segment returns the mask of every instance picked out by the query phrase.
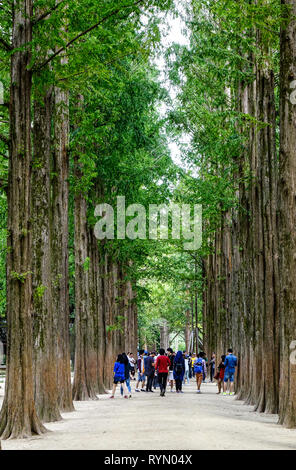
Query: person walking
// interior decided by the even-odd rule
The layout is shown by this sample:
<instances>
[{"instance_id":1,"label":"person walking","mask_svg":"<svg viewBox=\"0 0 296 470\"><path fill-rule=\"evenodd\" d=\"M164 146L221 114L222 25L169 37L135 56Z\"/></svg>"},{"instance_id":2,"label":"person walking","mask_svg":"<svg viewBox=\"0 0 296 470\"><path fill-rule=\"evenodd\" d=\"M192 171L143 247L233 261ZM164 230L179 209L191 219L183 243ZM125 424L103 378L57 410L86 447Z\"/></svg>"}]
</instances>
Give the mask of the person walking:
<instances>
[{"instance_id":1,"label":"person walking","mask_svg":"<svg viewBox=\"0 0 296 470\"><path fill-rule=\"evenodd\" d=\"M175 355L172 349L173 348L168 348L167 351L168 356L170 360L170 364L168 380L170 384L171 390L169 391L173 392L174 382L174 365Z\"/></svg>"},{"instance_id":2,"label":"person walking","mask_svg":"<svg viewBox=\"0 0 296 470\"><path fill-rule=\"evenodd\" d=\"M200 388L203 380L203 377L206 377L207 373L206 364L204 359L203 358L203 353L200 353L194 362L194 371L196 379L197 389L197 393L200 394L201 392Z\"/></svg>"},{"instance_id":3,"label":"person walking","mask_svg":"<svg viewBox=\"0 0 296 470\"><path fill-rule=\"evenodd\" d=\"M193 376L192 361L192 354L193 353L189 352L188 362L189 368L189 378L190 380Z\"/></svg>"},{"instance_id":4,"label":"person walking","mask_svg":"<svg viewBox=\"0 0 296 470\"><path fill-rule=\"evenodd\" d=\"M135 391L138 392L140 392L139 385L141 381L142 385L141 391L145 392L143 391L145 391L144 385L145 387L145 383L144 356L144 350L140 350L139 353L139 357L137 362L138 372L138 379L136 385Z\"/></svg>"},{"instance_id":5,"label":"person walking","mask_svg":"<svg viewBox=\"0 0 296 470\"><path fill-rule=\"evenodd\" d=\"M168 374L171 363L170 359L165 355L165 351L162 347L159 351L159 355L156 360L155 366L155 370L157 371L159 386L160 384L160 396L164 397L165 395L168 376Z\"/></svg>"},{"instance_id":6,"label":"person walking","mask_svg":"<svg viewBox=\"0 0 296 470\"><path fill-rule=\"evenodd\" d=\"M229 347L228 352L228 353L225 359L225 364L224 385L224 391L223 395L227 395L227 391L228 381L229 383L229 393L230 395L234 395L234 380L235 370L237 366L238 362L237 357L233 354L233 350Z\"/></svg>"},{"instance_id":7,"label":"person walking","mask_svg":"<svg viewBox=\"0 0 296 470\"><path fill-rule=\"evenodd\" d=\"M123 360L125 371L125 382L127 389L129 393L129 398L132 398L130 380L130 374L131 368L130 363L128 357L125 353L122 353ZM123 386L121 383L121 387L120 390L122 396L123 394Z\"/></svg>"},{"instance_id":8,"label":"person walking","mask_svg":"<svg viewBox=\"0 0 296 470\"><path fill-rule=\"evenodd\" d=\"M211 359L209 363L210 371L210 380L212 384L213 380L215 373L215 366L216 356L214 352L211 357Z\"/></svg>"},{"instance_id":9,"label":"person walking","mask_svg":"<svg viewBox=\"0 0 296 470\"><path fill-rule=\"evenodd\" d=\"M194 353L192 353L191 358L191 366L192 376L194 379L195 375L194 368L194 363L196 359L196 354Z\"/></svg>"},{"instance_id":10,"label":"person walking","mask_svg":"<svg viewBox=\"0 0 296 470\"><path fill-rule=\"evenodd\" d=\"M154 374L155 376L154 359L154 352L152 352L145 358L144 359L145 375L147 379L146 392L153 392L152 388L153 384Z\"/></svg>"},{"instance_id":11,"label":"person walking","mask_svg":"<svg viewBox=\"0 0 296 470\"><path fill-rule=\"evenodd\" d=\"M218 367L217 377L218 385L218 390L217 394L220 394L223 389L224 378L225 370L225 366L224 362L225 362L226 355L222 355L221 357L221 361Z\"/></svg>"},{"instance_id":12,"label":"person walking","mask_svg":"<svg viewBox=\"0 0 296 470\"><path fill-rule=\"evenodd\" d=\"M185 372L183 380L183 384L185 384L187 379L187 383L189 384L190 383L189 376L189 356L185 354L184 357L185 368Z\"/></svg>"},{"instance_id":13,"label":"person walking","mask_svg":"<svg viewBox=\"0 0 296 470\"><path fill-rule=\"evenodd\" d=\"M203 352L201 352L200 355L204 361L205 365L205 371L203 373L203 382L205 383L206 378L207 376L207 372L209 364L208 363L208 359L205 353Z\"/></svg>"},{"instance_id":14,"label":"person walking","mask_svg":"<svg viewBox=\"0 0 296 470\"><path fill-rule=\"evenodd\" d=\"M136 361L134 357L132 352L131 351L128 355L130 365L131 369L130 373L131 377L131 380L136 380L135 375Z\"/></svg>"},{"instance_id":15,"label":"person walking","mask_svg":"<svg viewBox=\"0 0 296 470\"><path fill-rule=\"evenodd\" d=\"M123 356L120 353L117 358L116 363L115 361L113 372L114 370L114 377L112 393L110 397L112 399L114 399L115 394L117 386L118 383L122 384L124 391L124 398L128 399L128 393L125 382L125 368Z\"/></svg>"},{"instance_id":16,"label":"person walking","mask_svg":"<svg viewBox=\"0 0 296 470\"><path fill-rule=\"evenodd\" d=\"M176 386L176 392L178 393L182 393L182 384L185 372L185 363L182 351L178 351L175 357L174 362L174 366L173 373Z\"/></svg>"}]
</instances>

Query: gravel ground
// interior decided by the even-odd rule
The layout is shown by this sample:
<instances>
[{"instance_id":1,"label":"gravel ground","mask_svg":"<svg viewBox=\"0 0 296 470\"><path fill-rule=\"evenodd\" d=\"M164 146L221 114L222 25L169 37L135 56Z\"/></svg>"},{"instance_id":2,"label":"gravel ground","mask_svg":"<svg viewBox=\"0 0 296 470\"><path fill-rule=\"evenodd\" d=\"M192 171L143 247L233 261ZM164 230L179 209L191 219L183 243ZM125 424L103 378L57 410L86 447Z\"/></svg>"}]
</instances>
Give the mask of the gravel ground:
<instances>
[{"instance_id":1,"label":"gravel ground","mask_svg":"<svg viewBox=\"0 0 296 470\"><path fill-rule=\"evenodd\" d=\"M75 412L64 414L62 422L50 423L46 425L49 432L44 435L23 440L2 441L2 449L7 450L62 450L92 449L123 450L207 450L211 449L228 450L263 450L296 449L296 430L289 430L277 425L277 416L254 413L251 407L245 405L234 397L217 395L217 388L215 384L205 383L202 387L202 394L197 395L193 379L190 384L183 387L185 393L179 394L168 392L164 398L160 397L158 389L155 393L133 393L133 398L128 400L120 398L118 389L114 400L110 400L108 395L99 396L99 401L75 402ZM3 383L0 383L0 404L3 397Z\"/></svg>"}]
</instances>

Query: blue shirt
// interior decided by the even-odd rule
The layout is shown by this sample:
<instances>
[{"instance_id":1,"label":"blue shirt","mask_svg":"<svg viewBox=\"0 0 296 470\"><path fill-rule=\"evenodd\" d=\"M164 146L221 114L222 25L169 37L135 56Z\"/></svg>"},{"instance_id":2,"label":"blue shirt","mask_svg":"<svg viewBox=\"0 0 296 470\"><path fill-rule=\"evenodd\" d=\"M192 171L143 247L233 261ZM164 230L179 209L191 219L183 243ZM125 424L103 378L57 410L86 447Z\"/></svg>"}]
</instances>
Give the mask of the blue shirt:
<instances>
[{"instance_id":1,"label":"blue shirt","mask_svg":"<svg viewBox=\"0 0 296 470\"><path fill-rule=\"evenodd\" d=\"M225 371L232 372L234 372L237 365L237 357L232 354L230 354L226 356L225 363Z\"/></svg>"},{"instance_id":2,"label":"blue shirt","mask_svg":"<svg viewBox=\"0 0 296 470\"><path fill-rule=\"evenodd\" d=\"M114 367L114 377L117 379L125 380L125 368L124 364L118 363L120 362L115 362Z\"/></svg>"}]
</instances>

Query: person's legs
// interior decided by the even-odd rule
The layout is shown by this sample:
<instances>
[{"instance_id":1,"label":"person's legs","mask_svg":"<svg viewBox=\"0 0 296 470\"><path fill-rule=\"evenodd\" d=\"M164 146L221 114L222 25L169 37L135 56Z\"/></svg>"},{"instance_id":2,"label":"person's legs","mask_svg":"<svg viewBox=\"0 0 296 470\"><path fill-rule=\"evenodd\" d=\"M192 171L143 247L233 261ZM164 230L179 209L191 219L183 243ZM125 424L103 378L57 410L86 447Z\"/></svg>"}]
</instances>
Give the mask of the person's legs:
<instances>
[{"instance_id":1,"label":"person's legs","mask_svg":"<svg viewBox=\"0 0 296 470\"><path fill-rule=\"evenodd\" d=\"M180 379L176 379L176 390L179 392L183 391L182 390L182 380Z\"/></svg>"},{"instance_id":2,"label":"person's legs","mask_svg":"<svg viewBox=\"0 0 296 470\"><path fill-rule=\"evenodd\" d=\"M216 393L220 394L221 393L222 385L222 380L220 377L218 380L218 392Z\"/></svg>"},{"instance_id":3,"label":"person's legs","mask_svg":"<svg viewBox=\"0 0 296 470\"><path fill-rule=\"evenodd\" d=\"M226 395L227 390L228 378L226 379L224 379L224 392Z\"/></svg>"},{"instance_id":4,"label":"person's legs","mask_svg":"<svg viewBox=\"0 0 296 470\"><path fill-rule=\"evenodd\" d=\"M164 390L164 382L165 378L163 373L159 373L158 376L158 380L160 388L160 393L162 396L162 394Z\"/></svg>"},{"instance_id":5,"label":"person's legs","mask_svg":"<svg viewBox=\"0 0 296 470\"><path fill-rule=\"evenodd\" d=\"M200 374L196 374L197 390L200 391L201 385L203 379L203 375L201 372Z\"/></svg>"},{"instance_id":6,"label":"person's legs","mask_svg":"<svg viewBox=\"0 0 296 470\"><path fill-rule=\"evenodd\" d=\"M139 386L141 379L141 375L139 371L138 374L138 378L135 389L137 391L139 391Z\"/></svg>"},{"instance_id":7,"label":"person's legs","mask_svg":"<svg viewBox=\"0 0 296 470\"><path fill-rule=\"evenodd\" d=\"M144 391L145 391L145 382L146 378L144 374L142 376L142 386L141 390Z\"/></svg>"},{"instance_id":8,"label":"person's legs","mask_svg":"<svg viewBox=\"0 0 296 470\"><path fill-rule=\"evenodd\" d=\"M153 371L149 377L149 385L148 389L151 393L152 391L153 384L154 378L154 373Z\"/></svg>"},{"instance_id":9,"label":"person's legs","mask_svg":"<svg viewBox=\"0 0 296 470\"><path fill-rule=\"evenodd\" d=\"M168 374L166 373L159 373L158 378L159 383L160 385L161 395L164 396L165 394L167 382Z\"/></svg>"},{"instance_id":10,"label":"person's legs","mask_svg":"<svg viewBox=\"0 0 296 470\"><path fill-rule=\"evenodd\" d=\"M130 377L126 380L126 385L129 393L131 396L131 390L130 379L131 381Z\"/></svg>"},{"instance_id":11,"label":"person's legs","mask_svg":"<svg viewBox=\"0 0 296 470\"><path fill-rule=\"evenodd\" d=\"M114 397L116 390L117 384L114 383L113 386L111 397Z\"/></svg>"},{"instance_id":12,"label":"person's legs","mask_svg":"<svg viewBox=\"0 0 296 470\"><path fill-rule=\"evenodd\" d=\"M147 392L151 391L152 387L153 376L151 376L151 374L147 376L146 379L146 392Z\"/></svg>"},{"instance_id":13,"label":"person's legs","mask_svg":"<svg viewBox=\"0 0 296 470\"><path fill-rule=\"evenodd\" d=\"M234 373L233 371L230 375L229 379L230 383L230 395L234 394Z\"/></svg>"},{"instance_id":14,"label":"person's legs","mask_svg":"<svg viewBox=\"0 0 296 470\"><path fill-rule=\"evenodd\" d=\"M124 398L128 398L128 391L125 380L122 384L123 389L124 393Z\"/></svg>"}]
</instances>

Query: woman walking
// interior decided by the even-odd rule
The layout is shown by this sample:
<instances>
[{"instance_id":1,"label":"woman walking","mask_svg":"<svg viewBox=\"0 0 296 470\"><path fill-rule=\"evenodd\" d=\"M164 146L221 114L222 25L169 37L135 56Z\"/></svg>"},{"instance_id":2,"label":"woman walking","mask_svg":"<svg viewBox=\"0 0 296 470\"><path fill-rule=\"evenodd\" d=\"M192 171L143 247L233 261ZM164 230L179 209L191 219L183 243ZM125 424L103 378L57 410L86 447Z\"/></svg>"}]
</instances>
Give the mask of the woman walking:
<instances>
[{"instance_id":1,"label":"woman walking","mask_svg":"<svg viewBox=\"0 0 296 470\"><path fill-rule=\"evenodd\" d=\"M185 363L182 351L178 351L175 357L174 362L174 368L173 370L174 378L176 386L176 392L178 393L182 393L182 384L185 372Z\"/></svg>"},{"instance_id":2,"label":"woman walking","mask_svg":"<svg viewBox=\"0 0 296 470\"><path fill-rule=\"evenodd\" d=\"M122 384L125 393L124 398L128 398L127 389L125 383L125 369L123 356L121 355L122 354L118 355L117 359L114 365L114 378L112 394L109 398L114 399L114 397L118 383Z\"/></svg>"},{"instance_id":3,"label":"woman walking","mask_svg":"<svg viewBox=\"0 0 296 470\"><path fill-rule=\"evenodd\" d=\"M125 380L125 384L128 390L129 394L129 398L133 397L132 396L131 394L130 375L131 368L130 363L128 357L125 353L122 353L123 360L124 366ZM122 396L123 394L123 385L121 385L121 390L120 388L121 394Z\"/></svg>"}]
</instances>

